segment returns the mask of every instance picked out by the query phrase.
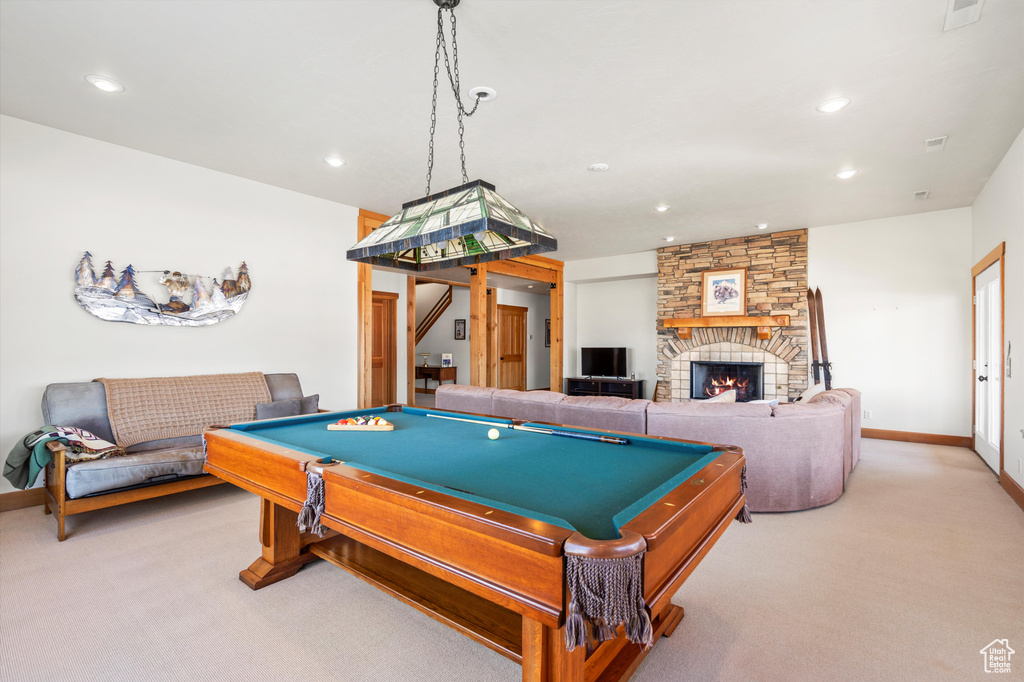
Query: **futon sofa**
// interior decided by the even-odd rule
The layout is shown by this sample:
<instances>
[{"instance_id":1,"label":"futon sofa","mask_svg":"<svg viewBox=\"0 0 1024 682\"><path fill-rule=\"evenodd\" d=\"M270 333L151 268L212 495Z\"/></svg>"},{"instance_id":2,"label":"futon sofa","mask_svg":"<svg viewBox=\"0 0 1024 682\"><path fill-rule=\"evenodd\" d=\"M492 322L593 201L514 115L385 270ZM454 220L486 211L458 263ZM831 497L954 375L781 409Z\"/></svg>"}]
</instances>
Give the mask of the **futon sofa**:
<instances>
[{"instance_id":1,"label":"futon sofa","mask_svg":"<svg viewBox=\"0 0 1024 682\"><path fill-rule=\"evenodd\" d=\"M42 399L43 424L80 427L123 448L126 455L71 463L66 448L55 440L47 444L54 458L45 473L44 513L56 515L58 540L65 540L65 518L69 515L217 484L224 481L201 471L205 459L202 433L205 427L226 416L235 421L250 421L256 417L256 404L269 401L276 406L281 401L299 402L304 397L296 374L243 374L120 380L133 382L117 408L121 432L117 434L108 411L108 395L104 384L99 381L49 384L44 391ZM173 437L144 440L146 431L129 432L134 428L133 412L137 412L141 423L145 412L151 412L154 404L159 405L159 417L169 417L159 429ZM174 424L174 414L187 415L188 423ZM198 381L202 384L199 391L189 391Z\"/></svg>"},{"instance_id":2,"label":"futon sofa","mask_svg":"<svg viewBox=\"0 0 1024 682\"><path fill-rule=\"evenodd\" d=\"M741 446L747 459L747 505L752 512L798 511L831 503L842 495L847 479L860 457L860 392L854 389L836 389L819 393L805 403L763 404L696 401L664 403L608 397L581 397L546 391L521 391L454 385L439 386L435 399L437 408L622 432Z\"/></svg>"}]
</instances>

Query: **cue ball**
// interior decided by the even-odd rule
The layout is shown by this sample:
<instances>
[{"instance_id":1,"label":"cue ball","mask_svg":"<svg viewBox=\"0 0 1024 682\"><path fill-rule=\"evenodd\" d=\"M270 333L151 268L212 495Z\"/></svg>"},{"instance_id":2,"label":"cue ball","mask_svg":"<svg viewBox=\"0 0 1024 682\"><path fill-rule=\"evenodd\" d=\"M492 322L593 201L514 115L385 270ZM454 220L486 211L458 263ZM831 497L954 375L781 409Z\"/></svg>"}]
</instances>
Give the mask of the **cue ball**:
<instances>
[{"instance_id":1,"label":"cue ball","mask_svg":"<svg viewBox=\"0 0 1024 682\"><path fill-rule=\"evenodd\" d=\"M492 440L495 440L499 438L499 432L496 428L491 428L488 432L488 438Z\"/></svg>"}]
</instances>

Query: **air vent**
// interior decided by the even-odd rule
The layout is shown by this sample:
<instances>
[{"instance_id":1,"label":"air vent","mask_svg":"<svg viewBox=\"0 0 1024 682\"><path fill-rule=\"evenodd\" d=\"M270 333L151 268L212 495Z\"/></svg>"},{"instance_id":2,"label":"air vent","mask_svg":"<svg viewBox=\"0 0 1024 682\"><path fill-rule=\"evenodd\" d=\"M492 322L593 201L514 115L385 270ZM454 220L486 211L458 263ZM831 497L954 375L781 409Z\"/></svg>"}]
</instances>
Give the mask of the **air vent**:
<instances>
[{"instance_id":1,"label":"air vent","mask_svg":"<svg viewBox=\"0 0 1024 682\"><path fill-rule=\"evenodd\" d=\"M943 136L924 140L925 142L926 152L936 152L943 151L948 136Z\"/></svg>"},{"instance_id":2,"label":"air vent","mask_svg":"<svg viewBox=\"0 0 1024 682\"><path fill-rule=\"evenodd\" d=\"M930 190L921 190L914 192L914 199L919 200L928 199L930 192Z\"/></svg>"},{"instance_id":3,"label":"air vent","mask_svg":"<svg viewBox=\"0 0 1024 682\"><path fill-rule=\"evenodd\" d=\"M979 21L984 0L948 0L948 4L944 27L943 31L948 31Z\"/></svg>"}]
</instances>

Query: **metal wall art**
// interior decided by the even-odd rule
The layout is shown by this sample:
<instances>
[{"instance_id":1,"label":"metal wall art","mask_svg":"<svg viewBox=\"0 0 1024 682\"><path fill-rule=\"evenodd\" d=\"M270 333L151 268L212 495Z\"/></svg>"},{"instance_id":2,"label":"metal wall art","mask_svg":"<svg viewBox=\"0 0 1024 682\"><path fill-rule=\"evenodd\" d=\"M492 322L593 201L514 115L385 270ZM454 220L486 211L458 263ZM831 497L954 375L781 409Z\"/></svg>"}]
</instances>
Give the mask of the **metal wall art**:
<instances>
[{"instance_id":1,"label":"metal wall art","mask_svg":"<svg viewBox=\"0 0 1024 682\"><path fill-rule=\"evenodd\" d=\"M130 263L117 277L112 262L108 260L100 274L94 270L91 253L86 251L76 269L75 298L84 309L103 320L151 325L188 326L204 326L214 324L232 316L240 310L247 297L251 284L246 263L242 263L236 276L230 267L225 269L220 278L212 277L209 288L204 281L204 277L163 270L158 282L168 288L168 303L157 303L138 288L137 279L139 272L159 273L160 271L136 271Z\"/></svg>"}]
</instances>

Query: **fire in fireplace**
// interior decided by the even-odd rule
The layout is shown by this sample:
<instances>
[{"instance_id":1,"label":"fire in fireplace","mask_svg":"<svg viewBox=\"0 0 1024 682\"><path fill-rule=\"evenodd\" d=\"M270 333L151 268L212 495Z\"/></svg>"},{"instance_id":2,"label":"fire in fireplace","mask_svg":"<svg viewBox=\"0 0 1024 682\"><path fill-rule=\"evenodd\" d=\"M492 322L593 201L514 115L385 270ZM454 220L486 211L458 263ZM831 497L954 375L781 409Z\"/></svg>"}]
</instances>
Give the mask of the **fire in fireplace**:
<instances>
[{"instance_id":1,"label":"fire in fireplace","mask_svg":"<svg viewBox=\"0 0 1024 682\"><path fill-rule=\"evenodd\" d=\"M763 395L763 363L721 362L706 362L692 361L690 369L690 399L708 399L732 389L736 389L736 402L742 402L761 399Z\"/></svg>"}]
</instances>

